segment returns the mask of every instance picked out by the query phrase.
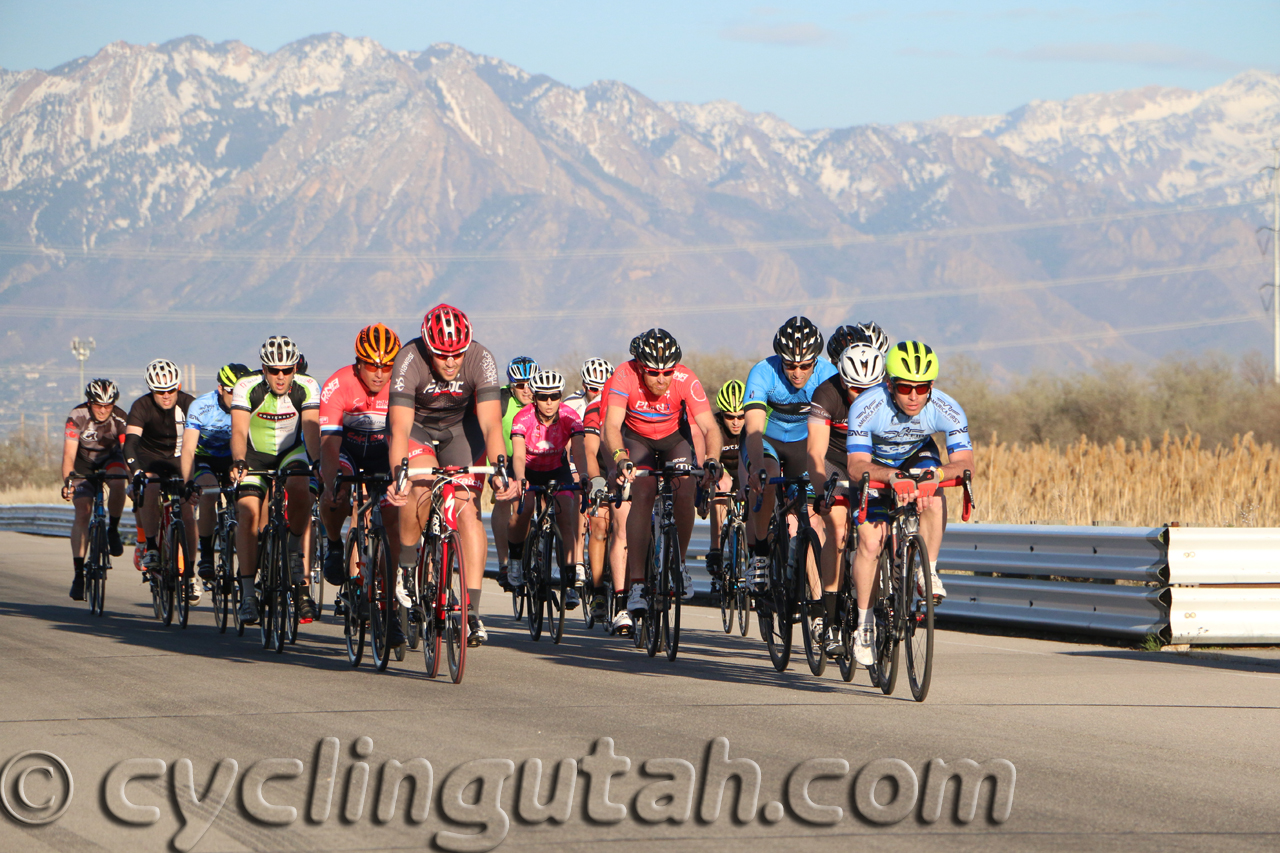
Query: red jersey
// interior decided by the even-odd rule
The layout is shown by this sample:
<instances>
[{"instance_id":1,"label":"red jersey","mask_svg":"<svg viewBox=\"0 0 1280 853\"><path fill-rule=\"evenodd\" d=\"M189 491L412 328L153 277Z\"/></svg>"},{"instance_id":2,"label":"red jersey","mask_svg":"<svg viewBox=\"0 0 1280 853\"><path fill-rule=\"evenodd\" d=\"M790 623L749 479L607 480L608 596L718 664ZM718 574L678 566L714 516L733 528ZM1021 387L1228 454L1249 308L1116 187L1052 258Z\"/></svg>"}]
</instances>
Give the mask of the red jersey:
<instances>
[{"instance_id":1,"label":"red jersey","mask_svg":"<svg viewBox=\"0 0 1280 853\"><path fill-rule=\"evenodd\" d=\"M686 413L691 423L698 415L711 410L706 394L696 376L682 364L677 364L668 391L659 397L652 395L644 384L641 365L634 358L617 369L606 386L609 394L608 407L625 407L624 424L634 433L648 439L661 439L679 429L681 415Z\"/></svg>"},{"instance_id":2,"label":"red jersey","mask_svg":"<svg viewBox=\"0 0 1280 853\"><path fill-rule=\"evenodd\" d=\"M525 443L525 469L542 472L555 471L565 463L565 452L572 438L583 434L583 425L576 412L566 404L562 403L556 420L549 424L544 424L538 419L535 404L526 405L514 418L511 432L512 438L521 437Z\"/></svg>"},{"instance_id":3,"label":"red jersey","mask_svg":"<svg viewBox=\"0 0 1280 853\"><path fill-rule=\"evenodd\" d=\"M386 383L376 396L372 396L359 377L353 364L336 371L324 384L320 394L319 423L322 435L340 434L346 444L366 445L386 442L388 435L388 414L390 382Z\"/></svg>"}]
</instances>

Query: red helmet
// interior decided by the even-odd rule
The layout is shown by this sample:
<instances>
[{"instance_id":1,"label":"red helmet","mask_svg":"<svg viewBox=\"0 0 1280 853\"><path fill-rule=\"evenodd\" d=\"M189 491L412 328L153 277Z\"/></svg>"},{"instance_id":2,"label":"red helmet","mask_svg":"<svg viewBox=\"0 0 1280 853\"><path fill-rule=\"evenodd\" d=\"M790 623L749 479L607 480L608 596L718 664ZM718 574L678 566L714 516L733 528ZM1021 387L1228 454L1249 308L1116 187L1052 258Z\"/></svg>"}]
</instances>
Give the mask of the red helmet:
<instances>
[{"instance_id":1,"label":"red helmet","mask_svg":"<svg viewBox=\"0 0 1280 853\"><path fill-rule=\"evenodd\" d=\"M430 310L425 316L421 328L423 340L428 349L436 355L443 357L459 355L467 349L472 341L471 325L465 314L458 309L446 304L441 304Z\"/></svg>"}]
</instances>

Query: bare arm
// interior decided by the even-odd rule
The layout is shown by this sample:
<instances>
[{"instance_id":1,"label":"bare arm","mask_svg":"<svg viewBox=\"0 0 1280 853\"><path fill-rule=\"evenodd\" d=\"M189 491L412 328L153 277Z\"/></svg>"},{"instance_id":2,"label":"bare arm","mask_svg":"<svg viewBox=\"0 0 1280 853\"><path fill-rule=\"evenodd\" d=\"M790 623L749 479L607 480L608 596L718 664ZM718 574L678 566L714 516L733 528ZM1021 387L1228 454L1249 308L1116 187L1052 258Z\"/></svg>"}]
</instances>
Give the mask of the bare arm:
<instances>
[{"instance_id":1,"label":"bare arm","mask_svg":"<svg viewBox=\"0 0 1280 853\"><path fill-rule=\"evenodd\" d=\"M232 431L230 440L231 454L233 462L243 462L247 456L248 435L251 413L240 409L231 409ZM239 482L243 471L233 464L229 474L233 483Z\"/></svg>"},{"instance_id":2,"label":"bare arm","mask_svg":"<svg viewBox=\"0 0 1280 853\"><path fill-rule=\"evenodd\" d=\"M825 482L826 476L826 468L825 464L826 452L829 445L831 428L829 422L824 419L810 418L808 424L807 450L809 463L810 482L815 485Z\"/></svg>"},{"instance_id":3,"label":"bare arm","mask_svg":"<svg viewBox=\"0 0 1280 853\"><path fill-rule=\"evenodd\" d=\"M570 446L570 456L573 461L575 469L579 472L579 480L590 476L588 457L585 450L585 435L577 435L571 437Z\"/></svg>"},{"instance_id":4,"label":"bare arm","mask_svg":"<svg viewBox=\"0 0 1280 853\"><path fill-rule=\"evenodd\" d=\"M513 453L511 460L516 482L524 481L526 472L525 470L527 453L526 450L526 443L524 437L519 435L512 435L512 442Z\"/></svg>"},{"instance_id":5,"label":"bare arm","mask_svg":"<svg viewBox=\"0 0 1280 853\"><path fill-rule=\"evenodd\" d=\"M614 405L610 404L606 411L604 426L604 432L605 444L615 469L624 454L618 451L625 451L621 431L626 412L624 404Z\"/></svg>"},{"instance_id":6,"label":"bare arm","mask_svg":"<svg viewBox=\"0 0 1280 853\"><path fill-rule=\"evenodd\" d=\"M64 442L64 448L62 457L61 474L61 478L65 481L68 476L73 472L76 456L78 451L79 443L78 439L66 439Z\"/></svg>"},{"instance_id":7,"label":"bare arm","mask_svg":"<svg viewBox=\"0 0 1280 853\"><path fill-rule=\"evenodd\" d=\"M580 467L579 470L586 470L588 478L594 478L602 476L598 458L601 439L599 435L589 433L582 436L586 465L585 469Z\"/></svg>"},{"instance_id":8,"label":"bare arm","mask_svg":"<svg viewBox=\"0 0 1280 853\"><path fill-rule=\"evenodd\" d=\"M182 479L187 482L191 482L194 465L195 452L199 442L200 430L195 428L188 428L184 430L180 463L180 470Z\"/></svg>"},{"instance_id":9,"label":"bare arm","mask_svg":"<svg viewBox=\"0 0 1280 853\"><path fill-rule=\"evenodd\" d=\"M747 451L748 470L743 473L743 477L752 489L759 489L756 473L763 465L764 454L763 445L763 435L767 422L767 415L764 409L757 407L753 407L746 410L744 431Z\"/></svg>"},{"instance_id":10,"label":"bare arm","mask_svg":"<svg viewBox=\"0 0 1280 853\"><path fill-rule=\"evenodd\" d=\"M336 494L336 478L339 472L339 454L342 442L342 433L330 433L321 435L321 474L324 485L324 492L332 499Z\"/></svg>"},{"instance_id":11,"label":"bare arm","mask_svg":"<svg viewBox=\"0 0 1280 853\"><path fill-rule=\"evenodd\" d=\"M310 460L319 460L321 456L319 421L319 414L318 409L307 409L301 412L301 424L304 442Z\"/></svg>"},{"instance_id":12,"label":"bare arm","mask_svg":"<svg viewBox=\"0 0 1280 853\"><path fill-rule=\"evenodd\" d=\"M714 416L710 411L703 411L695 417L695 422L701 430L705 440L705 459L714 459L718 461L723 447L722 437Z\"/></svg>"}]
</instances>

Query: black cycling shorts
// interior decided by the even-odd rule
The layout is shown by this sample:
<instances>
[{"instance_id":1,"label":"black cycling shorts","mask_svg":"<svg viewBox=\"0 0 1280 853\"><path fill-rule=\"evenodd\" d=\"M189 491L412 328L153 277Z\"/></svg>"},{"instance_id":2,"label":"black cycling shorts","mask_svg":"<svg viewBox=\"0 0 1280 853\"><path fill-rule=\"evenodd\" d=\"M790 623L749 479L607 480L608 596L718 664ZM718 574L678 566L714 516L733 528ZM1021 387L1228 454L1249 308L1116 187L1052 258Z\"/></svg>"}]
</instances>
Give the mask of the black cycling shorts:
<instances>
[{"instance_id":1,"label":"black cycling shorts","mask_svg":"<svg viewBox=\"0 0 1280 853\"><path fill-rule=\"evenodd\" d=\"M695 465L691 437L683 427L659 439L646 438L632 431L624 424L622 428L623 444L636 467L645 470L661 470L669 463L677 465Z\"/></svg>"}]
</instances>

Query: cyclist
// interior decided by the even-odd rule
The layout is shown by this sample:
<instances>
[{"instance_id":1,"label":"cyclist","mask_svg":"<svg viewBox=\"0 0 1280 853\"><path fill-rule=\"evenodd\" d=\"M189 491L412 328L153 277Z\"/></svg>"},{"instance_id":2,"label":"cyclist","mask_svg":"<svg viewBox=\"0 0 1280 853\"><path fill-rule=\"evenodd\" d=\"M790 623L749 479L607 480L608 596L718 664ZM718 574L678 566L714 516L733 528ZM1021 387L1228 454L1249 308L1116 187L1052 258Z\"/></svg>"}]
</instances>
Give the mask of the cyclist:
<instances>
[{"instance_id":1,"label":"cyclist","mask_svg":"<svg viewBox=\"0 0 1280 853\"><path fill-rule=\"evenodd\" d=\"M199 496L198 531L199 542L198 575L200 579L211 582L214 578L214 559L212 539L216 522L217 487L228 482L231 462L231 417L230 408L234 387L238 381L251 373L247 365L230 363L221 367L216 377L217 388L195 399L188 414L183 440L180 467L189 494L194 492L193 486L210 489Z\"/></svg>"},{"instance_id":2,"label":"cyclist","mask_svg":"<svg viewBox=\"0 0 1280 853\"><path fill-rule=\"evenodd\" d=\"M605 442L620 481L631 483L632 507L627 520L628 574L631 584L627 611L645 611L643 579L650 536L651 511L657 492L657 482L654 478L634 479L636 469L661 470L668 462L678 466L696 465L690 419L702 433L707 451L703 487L709 487L719 480L720 435L702 385L692 371L680 363L681 350L676 340L665 329L653 328L640 336L635 358L619 367L610 381L610 395L604 420ZM692 580L683 565L694 520L695 485L680 477L674 485L675 511L681 555L681 569L685 600L693 596Z\"/></svg>"},{"instance_id":3,"label":"cyclist","mask_svg":"<svg viewBox=\"0 0 1280 853\"><path fill-rule=\"evenodd\" d=\"M127 473L121 446L126 430L126 413L115 404L120 396L116 385L111 379L99 378L90 381L85 388L85 402L73 408L66 421L62 464L63 500L72 500L75 512L71 536L71 547L73 554L73 580L69 595L74 601L84 600L84 566L88 530L93 502L93 491L87 483L73 484L75 477L102 471L119 474ZM126 490L123 480L106 481L108 492L108 545L111 556L119 556L124 553L118 527L123 508Z\"/></svg>"},{"instance_id":4,"label":"cyclist","mask_svg":"<svg viewBox=\"0 0 1280 853\"><path fill-rule=\"evenodd\" d=\"M744 402L745 384L735 379L725 383L717 393L715 418L722 437L722 449L719 457L723 470L720 480L716 485L716 491L740 493L739 460L745 420ZM721 582L722 559L720 533L727 512L726 501L719 498L712 503L711 512L710 549L705 558L708 572L712 580L713 592L717 591Z\"/></svg>"},{"instance_id":5,"label":"cyclist","mask_svg":"<svg viewBox=\"0 0 1280 853\"><path fill-rule=\"evenodd\" d=\"M341 368L328 378L321 389L318 416L320 430L322 493L320 514L329 542L323 570L326 582L339 587L346 579L348 572L342 538L343 523L351 512L351 484L335 485L338 475L352 475L358 470L368 474L385 475L390 473L387 437L390 382L394 359L401 346L398 335L384 324L377 323L361 328L354 342L354 363ZM394 564L399 552L398 509L383 500L383 520L388 532L388 557ZM390 620L398 624L389 630L394 641L399 620Z\"/></svg>"},{"instance_id":6,"label":"cyclist","mask_svg":"<svg viewBox=\"0 0 1280 853\"><path fill-rule=\"evenodd\" d=\"M629 635L633 626L632 618L625 608L627 593L626 558L626 525L630 506L628 501L617 505L602 499L599 508L590 520L590 535L589 552L594 591L591 604L594 616L602 620L606 612L604 570L606 549L611 567L612 585L615 598L615 616L610 627L611 633ZM603 497L606 487L604 474L611 466L602 442L602 409L611 395L612 373L601 387L601 393L585 407L583 419L587 472L593 496Z\"/></svg>"},{"instance_id":7,"label":"cyclist","mask_svg":"<svg viewBox=\"0 0 1280 853\"><path fill-rule=\"evenodd\" d=\"M613 364L602 358L594 357L585 361L580 369L581 384L580 389L566 397L564 402L582 418L588 404L599 397L603 384L613 372ZM580 513L579 523L575 529L573 560L579 583L586 584L586 573L584 563L584 537L590 534L591 520L586 513ZM601 599L598 603L594 596L591 604L598 614L603 614L605 602ZM600 525L606 525L600 535L607 540L607 522L601 513ZM570 468L575 474L580 473L576 467L576 463L571 459ZM593 588L599 584L593 576ZM587 561L590 561L588 545ZM581 472L584 478L586 472ZM603 542L599 547L603 549Z\"/></svg>"},{"instance_id":8,"label":"cyclist","mask_svg":"<svg viewBox=\"0 0 1280 853\"><path fill-rule=\"evenodd\" d=\"M511 435L512 423L517 413L532 402L531 378L539 372L538 364L529 356L518 356L507 365L508 384L501 389L500 406L502 413L502 426L508 464L508 476L515 476L510 466L513 453ZM504 591L512 589L509 577L509 559L520 560L521 552L512 550L508 533L515 505L511 501L495 502L490 517L490 522L499 564L498 582Z\"/></svg>"},{"instance_id":9,"label":"cyclist","mask_svg":"<svg viewBox=\"0 0 1280 853\"><path fill-rule=\"evenodd\" d=\"M939 373L939 362L932 348L917 341L905 341L891 347L886 362L887 382L857 396L848 412L847 468L852 482L868 471L872 480L892 483L900 471L934 469L937 480L952 479L975 465L965 412L954 399L932 386ZM863 666L871 662L874 622L868 611L876 561L886 535L885 497L869 509L866 522L859 525L854 564L860 622L854 645L855 657ZM928 563L935 599L947 595L936 572L936 561L945 528L946 510L944 497L916 489L904 499L916 502L920 515L920 531L928 550ZM943 466L932 434L945 433L949 461Z\"/></svg>"},{"instance_id":10,"label":"cyclist","mask_svg":"<svg viewBox=\"0 0 1280 853\"><path fill-rule=\"evenodd\" d=\"M562 401L564 377L556 371L540 371L531 381L534 403L518 412L512 427L512 467L522 492L528 485L545 486L552 481L562 484L577 482L577 476L570 470L569 458L576 460L577 470L586 471L582 423L576 412ZM570 492L560 492L554 496L559 505L557 518L563 543L569 548L572 544L577 519L576 502ZM511 531L513 550L521 552L535 506L535 500L524 500L523 510L512 522ZM520 563L515 563L511 570L511 584L517 588L524 582ZM581 602L577 591L571 588L566 596L565 607L573 610ZM552 580L559 582L559 564L552 566Z\"/></svg>"},{"instance_id":11,"label":"cyclist","mask_svg":"<svg viewBox=\"0 0 1280 853\"><path fill-rule=\"evenodd\" d=\"M807 445L811 483L823 483L834 473L848 481L847 459L848 412L850 404L867 390L880 384L884 377L884 357L877 348L869 343L856 343L847 347L837 358L838 374L823 382L813 394L809 416ZM822 585L822 616L813 618L814 635L823 638L823 627L836 626L838 596L844 580L839 571L839 556L844 553L849 509L849 489L839 489L829 511L818 504L820 523L815 525L822 547L820 554ZM869 591L874 578L857 579L857 587ZM832 636L831 651L839 648L838 638Z\"/></svg>"},{"instance_id":12,"label":"cyclist","mask_svg":"<svg viewBox=\"0 0 1280 853\"><path fill-rule=\"evenodd\" d=\"M145 376L149 392L133 402L127 417L124 450L125 461L134 477L135 512L145 537L146 549L141 559L145 579L161 566L157 539L161 516L159 483L153 482L143 487L144 477L177 478L181 476L180 462L186 419L194 398L181 390L181 373L177 365L166 359L155 359L147 365ZM195 523L193 506L184 501L182 511L188 541L181 544L184 551L184 579L191 573L191 554L194 550ZM199 587L185 582L190 599L199 599Z\"/></svg>"},{"instance_id":13,"label":"cyclist","mask_svg":"<svg viewBox=\"0 0 1280 853\"><path fill-rule=\"evenodd\" d=\"M389 403L390 449L394 475L398 475L402 459L409 458L412 467L467 466L498 461L505 451L497 367L490 350L473 339L471 323L463 312L444 303L431 309L423 318L421 336L405 344L396 357ZM483 643L488 637L478 612L488 542L479 511L480 484L475 476L461 479L468 487L455 492L455 509L462 548L462 566L470 598L468 644ZM428 519L434 478L410 475L402 489L391 491L391 501L398 506L410 504L400 515L401 548L398 561L403 575L415 569L417 546ZM509 501L518 494L518 484L495 473L490 479L496 501Z\"/></svg>"},{"instance_id":14,"label":"cyclist","mask_svg":"<svg viewBox=\"0 0 1280 853\"><path fill-rule=\"evenodd\" d=\"M752 519L747 526L752 554L750 580L760 589L768 581L768 533L775 495L773 488L765 489L759 511L754 511L760 485L757 471L764 470L769 478L781 476L798 477L808 471L807 438L811 395L820 384L836 374L835 365L818 359L823 350L823 335L806 317L793 316L779 328L773 341L774 355L757 363L749 373L745 387L745 439L742 443L741 461L751 495L747 507Z\"/></svg>"},{"instance_id":15,"label":"cyclist","mask_svg":"<svg viewBox=\"0 0 1280 853\"><path fill-rule=\"evenodd\" d=\"M312 494L310 483L321 455L318 416L320 390L312 378L296 374L300 355L294 342L286 336L272 336L260 347L261 372L249 374L235 384L231 406L231 481L237 485L237 549L241 590L240 619L245 624L255 624L259 617L253 586L257 565L257 541L263 502L267 495L267 481L259 475L245 475L246 470L277 470L288 472L283 484L288 498L288 555L292 582L298 589L298 621L314 620L315 609L305 582L304 536L311 523Z\"/></svg>"}]
</instances>

